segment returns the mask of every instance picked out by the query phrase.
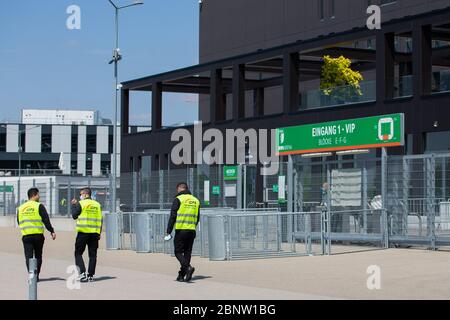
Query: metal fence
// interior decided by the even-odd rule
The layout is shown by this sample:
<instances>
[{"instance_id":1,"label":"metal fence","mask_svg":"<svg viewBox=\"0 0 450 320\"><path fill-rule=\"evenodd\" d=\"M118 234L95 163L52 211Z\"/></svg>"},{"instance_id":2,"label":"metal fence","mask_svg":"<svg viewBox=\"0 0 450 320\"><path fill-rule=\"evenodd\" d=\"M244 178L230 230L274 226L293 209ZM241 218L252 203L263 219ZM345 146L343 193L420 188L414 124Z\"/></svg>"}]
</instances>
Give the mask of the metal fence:
<instances>
[{"instance_id":1,"label":"metal fence","mask_svg":"<svg viewBox=\"0 0 450 320\"><path fill-rule=\"evenodd\" d=\"M0 177L0 215L15 215L17 207L27 201L27 190L35 186L40 192L40 201L46 208L50 216L60 216L71 217L71 207L70 203L71 199L79 197L79 193L82 188L89 187L92 189L92 197L100 203L103 211L110 211L111 205L111 190L113 183L110 177L68 176L61 175L51 176L36 176L22 176L20 180L18 177ZM116 186L120 187L119 182Z\"/></svg>"},{"instance_id":2,"label":"metal fence","mask_svg":"<svg viewBox=\"0 0 450 320\"><path fill-rule=\"evenodd\" d=\"M382 240L381 223L375 223L382 218L381 209L365 213L359 217L357 212L302 212L290 213L275 211L271 209L246 211L228 209L202 212L193 249L193 254L205 258L216 261L314 255L348 252L348 245L352 245L354 250L367 250L366 244L370 242L373 248L383 248ZM107 249L116 249L131 250L141 253L163 253L173 255L173 241L163 241L169 217L168 211L153 211L148 212L113 214L106 214L105 219L107 237ZM363 217L367 219L369 227L364 229L362 221ZM340 230L335 229L337 218Z\"/></svg>"},{"instance_id":3,"label":"metal fence","mask_svg":"<svg viewBox=\"0 0 450 320\"><path fill-rule=\"evenodd\" d=\"M317 248L323 253L336 253L389 247L418 246L434 249L446 249L450 244L450 154L430 154L411 156L386 156L384 152L381 158L366 156L342 156L331 158L306 158L298 156L289 156L288 161L280 164L279 174L263 178L263 203L256 203L255 189L257 170L255 165L239 165L236 181L224 181L221 166L200 166L193 168L154 171L145 173L122 174L122 190L128 190L121 200L123 210L132 212L162 210L169 209L174 196L177 182L186 181L194 194L201 200L203 216L209 213L224 217L224 237L229 237L225 245L228 257L237 258L248 248L248 233L244 233L242 227L253 228L255 245L254 256L266 256L278 246L275 240L281 237L284 249L294 234L294 249L280 251L279 256L303 252L296 247L305 243L309 246L303 254L314 254ZM251 213L262 214L261 205L283 213L277 222L281 229L277 229L278 237L271 233L276 222L266 217L262 220L254 220L255 225L251 227ZM207 256L209 251L207 231L203 231L201 245L195 248L196 255ZM160 238L153 246L159 246L157 252L170 251ZM131 248L134 239L128 235L123 244ZM201 226L207 226L210 220L202 218ZM235 193L228 193L229 186L235 188ZM238 210L245 210L240 218Z\"/></svg>"}]
</instances>

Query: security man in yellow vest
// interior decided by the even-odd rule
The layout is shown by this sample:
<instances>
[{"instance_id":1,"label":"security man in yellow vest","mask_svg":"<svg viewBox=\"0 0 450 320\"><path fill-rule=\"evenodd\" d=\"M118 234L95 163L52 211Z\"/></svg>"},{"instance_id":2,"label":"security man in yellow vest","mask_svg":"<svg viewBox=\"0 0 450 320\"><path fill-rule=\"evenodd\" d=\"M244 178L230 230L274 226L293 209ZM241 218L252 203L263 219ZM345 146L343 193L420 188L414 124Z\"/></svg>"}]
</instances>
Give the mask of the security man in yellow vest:
<instances>
[{"instance_id":1,"label":"security man in yellow vest","mask_svg":"<svg viewBox=\"0 0 450 320\"><path fill-rule=\"evenodd\" d=\"M174 249L176 257L180 263L181 267L178 276L176 280L181 282L185 281L189 283L195 270L195 268L190 265L193 243L196 236L196 228L199 222L200 216L200 203L198 199L191 194L186 183L182 182L177 185L177 194L173 202L167 229L167 235L171 234L175 225Z\"/></svg>"},{"instance_id":2,"label":"security man in yellow vest","mask_svg":"<svg viewBox=\"0 0 450 320\"><path fill-rule=\"evenodd\" d=\"M80 202L75 199L71 200L72 206L72 218L77 221L76 225L77 235L75 246L75 260L76 264L79 269L79 276L78 280L82 282L92 282L95 274L97 259L97 253L102 227L102 212L100 203L90 198L92 193L90 188L85 188L80 191ZM88 272L86 275L86 268L82 256L87 245L88 249L88 253L89 259Z\"/></svg>"},{"instance_id":3,"label":"security man in yellow vest","mask_svg":"<svg viewBox=\"0 0 450 320\"><path fill-rule=\"evenodd\" d=\"M17 222L21 231L27 270L29 270L29 259L33 258L33 257L37 259L37 281L39 281L39 275L41 270L43 247L45 239L44 234L44 227L50 232L53 240L56 240L56 235L50 221L48 214L44 205L39 203L40 197L38 188L32 188L28 190L28 201L23 204L18 208L17 215Z\"/></svg>"}]
</instances>

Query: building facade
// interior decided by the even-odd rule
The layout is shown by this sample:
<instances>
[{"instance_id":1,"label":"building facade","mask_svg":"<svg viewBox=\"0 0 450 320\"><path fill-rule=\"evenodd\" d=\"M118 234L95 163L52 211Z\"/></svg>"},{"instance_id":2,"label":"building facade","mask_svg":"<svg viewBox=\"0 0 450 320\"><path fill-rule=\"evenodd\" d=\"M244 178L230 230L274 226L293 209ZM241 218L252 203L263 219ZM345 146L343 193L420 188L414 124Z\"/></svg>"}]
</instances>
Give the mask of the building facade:
<instances>
[{"instance_id":1,"label":"building facade","mask_svg":"<svg viewBox=\"0 0 450 320\"><path fill-rule=\"evenodd\" d=\"M122 90L122 173L171 168L170 153L176 142L171 142L172 128L163 128L161 119L163 111L162 97L165 92L192 93L199 95L199 111L204 130L214 128L224 132L228 128L257 129L269 129L386 114L401 113L405 114L405 146L388 149L390 155L418 155L427 153L450 152L450 111L446 107L450 102L450 5L448 1L399 0L395 1L325 0L314 1L278 0L232 0L228 1L206 0L200 4L200 65L124 82ZM326 55L334 57L344 56L352 60L351 68L362 73L361 94L349 94L338 99L325 95L320 88L323 59ZM152 101L152 130L148 132L129 134L130 96L136 91L148 93ZM371 30L366 27L367 9L370 4L380 4L382 11L382 30ZM256 200L263 198L262 177L256 177ZM372 150L368 157L380 157L380 150ZM186 129L193 134L194 128L187 125Z\"/></svg>"},{"instance_id":2,"label":"building facade","mask_svg":"<svg viewBox=\"0 0 450 320\"><path fill-rule=\"evenodd\" d=\"M113 163L113 125L102 125L97 111L73 111L41 110L22 110L23 123L8 123L0 124L0 175L18 175L19 165L19 154L20 152L22 174L32 175L49 174L59 174L89 176L105 176L110 174ZM130 132L149 130L145 127L131 127ZM118 143L120 143L120 134L118 134ZM120 162L116 165L120 168Z\"/></svg>"}]
</instances>

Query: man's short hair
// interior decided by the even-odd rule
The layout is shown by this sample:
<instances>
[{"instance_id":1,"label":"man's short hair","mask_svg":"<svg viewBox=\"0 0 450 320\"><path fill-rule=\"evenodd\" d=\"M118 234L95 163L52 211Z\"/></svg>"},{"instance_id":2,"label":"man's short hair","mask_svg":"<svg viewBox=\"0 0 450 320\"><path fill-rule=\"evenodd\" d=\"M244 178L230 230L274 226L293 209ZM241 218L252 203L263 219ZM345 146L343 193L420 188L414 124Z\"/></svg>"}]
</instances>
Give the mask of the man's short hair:
<instances>
[{"instance_id":1,"label":"man's short hair","mask_svg":"<svg viewBox=\"0 0 450 320\"><path fill-rule=\"evenodd\" d=\"M30 188L27 193L28 197L28 199L30 199L35 196L39 194L39 190L36 188Z\"/></svg>"},{"instance_id":2,"label":"man's short hair","mask_svg":"<svg viewBox=\"0 0 450 320\"><path fill-rule=\"evenodd\" d=\"M88 188L84 188L79 192L82 193L80 192L87 193L90 197L92 193L92 192L90 188L86 187Z\"/></svg>"},{"instance_id":3,"label":"man's short hair","mask_svg":"<svg viewBox=\"0 0 450 320\"><path fill-rule=\"evenodd\" d=\"M182 188L187 190L188 188L188 187L187 183L183 182L181 182L177 184L176 188L179 189L177 188Z\"/></svg>"}]
</instances>

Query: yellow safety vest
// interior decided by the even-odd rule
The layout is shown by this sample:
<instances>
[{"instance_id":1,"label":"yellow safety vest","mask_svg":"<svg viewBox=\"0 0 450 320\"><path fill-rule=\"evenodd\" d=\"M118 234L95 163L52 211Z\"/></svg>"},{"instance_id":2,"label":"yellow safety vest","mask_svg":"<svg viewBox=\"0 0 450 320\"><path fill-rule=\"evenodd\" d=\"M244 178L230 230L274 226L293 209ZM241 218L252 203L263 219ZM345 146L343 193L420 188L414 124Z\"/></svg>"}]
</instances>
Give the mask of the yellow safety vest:
<instances>
[{"instance_id":1,"label":"yellow safety vest","mask_svg":"<svg viewBox=\"0 0 450 320\"><path fill-rule=\"evenodd\" d=\"M39 213L39 209L40 203L32 200L26 202L18 208L18 213L19 227L23 236L37 234L44 234L44 225L41 217Z\"/></svg>"},{"instance_id":2,"label":"yellow safety vest","mask_svg":"<svg viewBox=\"0 0 450 320\"><path fill-rule=\"evenodd\" d=\"M177 212L177 215L175 227L176 230L194 230L195 232L197 222L200 203L198 199L192 195L188 194L184 194L177 196L180 202L180 206Z\"/></svg>"},{"instance_id":3,"label":"yellow safety vest","mask_svg":"<svg viewBox=\"0 0 450 320\"><path fill-rule=\"evenodd\" d=\"M101 205L97 201L90 199L86 199L79 202L81 209L81 213L77 220L76 228L77 232L88 233L96 233L100 234L102 225L102 214Z\"/></svg>"}]
</instances>

